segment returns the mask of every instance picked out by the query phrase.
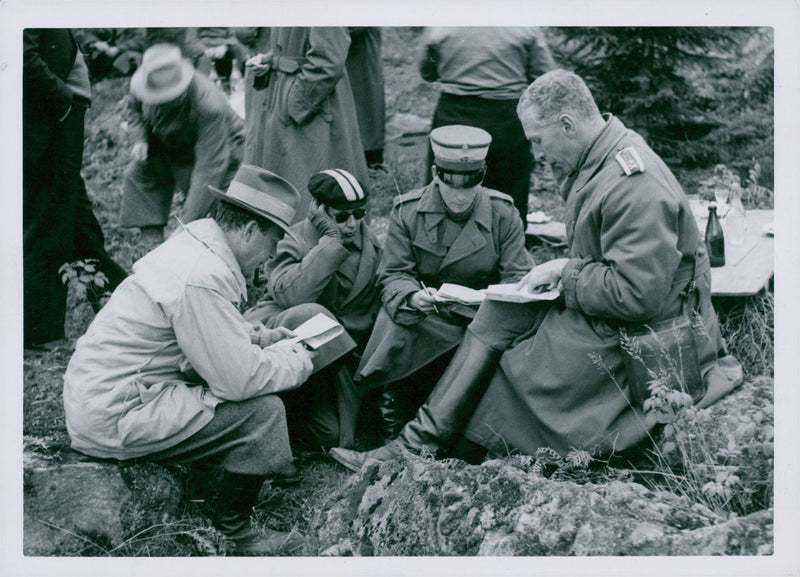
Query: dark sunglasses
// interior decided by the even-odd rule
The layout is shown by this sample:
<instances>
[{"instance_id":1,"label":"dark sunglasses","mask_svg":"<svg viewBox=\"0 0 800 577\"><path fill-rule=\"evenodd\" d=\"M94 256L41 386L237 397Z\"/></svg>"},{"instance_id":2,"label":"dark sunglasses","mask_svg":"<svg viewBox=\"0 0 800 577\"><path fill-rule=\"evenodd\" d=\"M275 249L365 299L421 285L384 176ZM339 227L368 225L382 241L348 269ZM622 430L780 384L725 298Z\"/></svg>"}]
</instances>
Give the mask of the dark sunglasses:
<instances>
[{"instance_id":1,"label":"dark sunglasses","mask_svg":"<svg viewBox=\"0 0 800 577\"><path fill-rule=\"evenodd\" d=\"M486 168L484 167L474 171L466 172L456 172L448 171L436 166L436 174L441 181L452 188L471 188L480 184L484 179Z\"/></svg>"},{"instance_id":2,"label":"dark sunglasses","mask_svg":"<svg viewBox=\"0 0 800 577\"><path fill-rule=\"evenodd\" d=\"M346 211L338 212L336 215L332 216L337 223L341 224L346 222L349 218L352 215L355 220L361 220L365 215L367 211L363 208L358 208L352 211Z\"/></svg>"}]
</instances>

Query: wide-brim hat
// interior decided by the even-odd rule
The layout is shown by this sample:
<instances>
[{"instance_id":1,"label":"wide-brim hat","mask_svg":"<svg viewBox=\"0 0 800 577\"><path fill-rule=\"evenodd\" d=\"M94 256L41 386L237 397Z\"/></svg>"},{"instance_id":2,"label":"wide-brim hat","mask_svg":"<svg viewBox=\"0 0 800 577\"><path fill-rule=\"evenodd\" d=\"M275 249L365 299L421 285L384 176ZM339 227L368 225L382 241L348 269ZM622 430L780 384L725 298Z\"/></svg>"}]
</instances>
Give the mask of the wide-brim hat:
<instances>
[{"instance_id":1,"label":"wide-brim hat","mask_svg":"<svg viewBox=\"0 0 800 577\"><path fill-rule=\"evenodd\" d=\"M441 169L458 172L467 172L477 170L483 167L492 139L491 135L485 130L475 127L463 125L449 125L434 129L429 135L435 163Z\"/></svg>"},{"instance_id":2,"label":"wide-brim hat","mask_svg":"<svg viewBox=\"0 0 800 577\"><path fill-rule=\"evenodd\" d=\"M367 189L359 182L357 178L347 171L342 169L329 169L320 172L312 176L308 182L308 192L320 202L337 210L351 210L365 205L369 194Z\"/></svg>"},{"instance_id":3,"label":"wide-brim hat","mask_svg":"<svg viewBox=\"0 0 800 577\"><path fill-rule=\"evenodd\" d=\"M185 93L192 79L194 68L190 62L182 58L181 51L177 46L169 44L156 44L147 49L143 54L141 64L131 78L130 91L141 103L153 105L172 101Z\"/></svg>"},{"instance_id":4,"label":"wide-brim hat","mask_svg":"<svg viewBox=\"0 0 800 577\"><path fill-rule=\"evenodd\" d=\"M278 175L259 167L251 165L241 165L226 191L223 191L216 187L209 185L209 189L215 198L232 204L270 221L278 226L291 236L295 237L290 228L296 214L296 209L300 201L300 194L291 183Z\"/></svg>"}]
</instances>

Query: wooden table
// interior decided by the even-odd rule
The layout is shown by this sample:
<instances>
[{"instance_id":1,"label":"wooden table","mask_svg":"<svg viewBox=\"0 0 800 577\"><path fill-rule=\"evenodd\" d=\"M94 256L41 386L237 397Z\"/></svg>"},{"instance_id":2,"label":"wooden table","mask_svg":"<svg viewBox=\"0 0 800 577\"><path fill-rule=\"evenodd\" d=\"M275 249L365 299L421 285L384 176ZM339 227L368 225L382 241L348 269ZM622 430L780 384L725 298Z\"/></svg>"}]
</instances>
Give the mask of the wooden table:
<instances>
[{"instance_id":1,"label":"wooden table","mask_svg":"<svg viewBox=\"0 0 800 577\"><path fill-rule=\"evenodd\" d=\"M741 297L754 295L767 286L774 274L774 262L773 258L774 238L764 230L774 222L774 210L747 210L746 215L746 229L744 241L739 244L731 244L729 236L725 236L725 250L726 264L722 267L711 268L712 276L711 293L713 297ZM707 211L704 216L694 212L702 235L704 235L707 218ZM727 232L724 216L721 220L723 232Z\"/></svg>"}]
</instances>

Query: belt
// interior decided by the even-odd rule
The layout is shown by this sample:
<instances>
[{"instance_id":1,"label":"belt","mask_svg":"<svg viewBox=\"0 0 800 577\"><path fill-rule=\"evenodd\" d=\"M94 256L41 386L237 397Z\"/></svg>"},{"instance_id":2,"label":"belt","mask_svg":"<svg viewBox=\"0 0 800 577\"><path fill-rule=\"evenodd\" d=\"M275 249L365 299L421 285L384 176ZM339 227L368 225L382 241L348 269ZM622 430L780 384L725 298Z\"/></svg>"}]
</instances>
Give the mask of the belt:
<instances>
[{"instance_id":1,"label":"belt","mask_svg":"<svg viewBox=\"0 0 800 577\"><path fill-rule=\"evenodd\" d=\"M265 64L272 70L282 72L288 74L296 74L307 61L307 58L301 57L271 56L273 57L268 58Z\"/></svg>"}]
</instances>

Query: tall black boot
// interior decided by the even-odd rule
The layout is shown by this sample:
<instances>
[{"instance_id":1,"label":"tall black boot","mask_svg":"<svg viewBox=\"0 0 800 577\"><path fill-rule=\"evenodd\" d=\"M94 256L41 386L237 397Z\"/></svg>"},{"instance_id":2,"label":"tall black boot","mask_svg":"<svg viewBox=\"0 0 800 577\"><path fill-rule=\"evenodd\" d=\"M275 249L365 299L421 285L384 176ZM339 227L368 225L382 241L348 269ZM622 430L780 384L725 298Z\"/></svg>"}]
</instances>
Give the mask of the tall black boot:
<instances>
[{"instance_id":1,"label":"tall black boot","mask_svg":"<svg viewBox=\"0 0 800 577\"><path fill-rule=\"evenodd\" d=\"M417 412L415 417L405 425L397 439L372 451L359 452L338 448L332 449L329 454L338 462L352 471L358 471L367 460L385 461L396 457L407 451L418 453L425 449L435 454L463 430L486 389L502 352L488 346L467 331L465 337L443 375L436 385L426 401Z\"/></svg>"},{"instance_id":2,"label":"tall black boot","mask_svg":"<svg viewBox=\"0 0 800 577\"><path fill-rule=\"evenodd\" d=\"M254 530L250 518L251 512L266 477L257 475L248 475L224 471L219 494L212 517L212 522L221 532L232 540L236 547L236 552L243 555L284 555L299 550L305 542L303 536L294 531L287 533L266 529L263 534Z\"/></svg>"},{"instance_id":3,"label":"tall black boot","mask_svg":"<svg viewBox=\"0 0 800 577\"><path fill-rule=\"evenodd\" d=\"M381 432L384 443L388 443L392 440L398 437L402 429L412 416L408 414L405 405L402 400L403 388L400 383L391 383L381 388L378 400L378 409L381 419Z\"/></svg>"}]
</instances>

